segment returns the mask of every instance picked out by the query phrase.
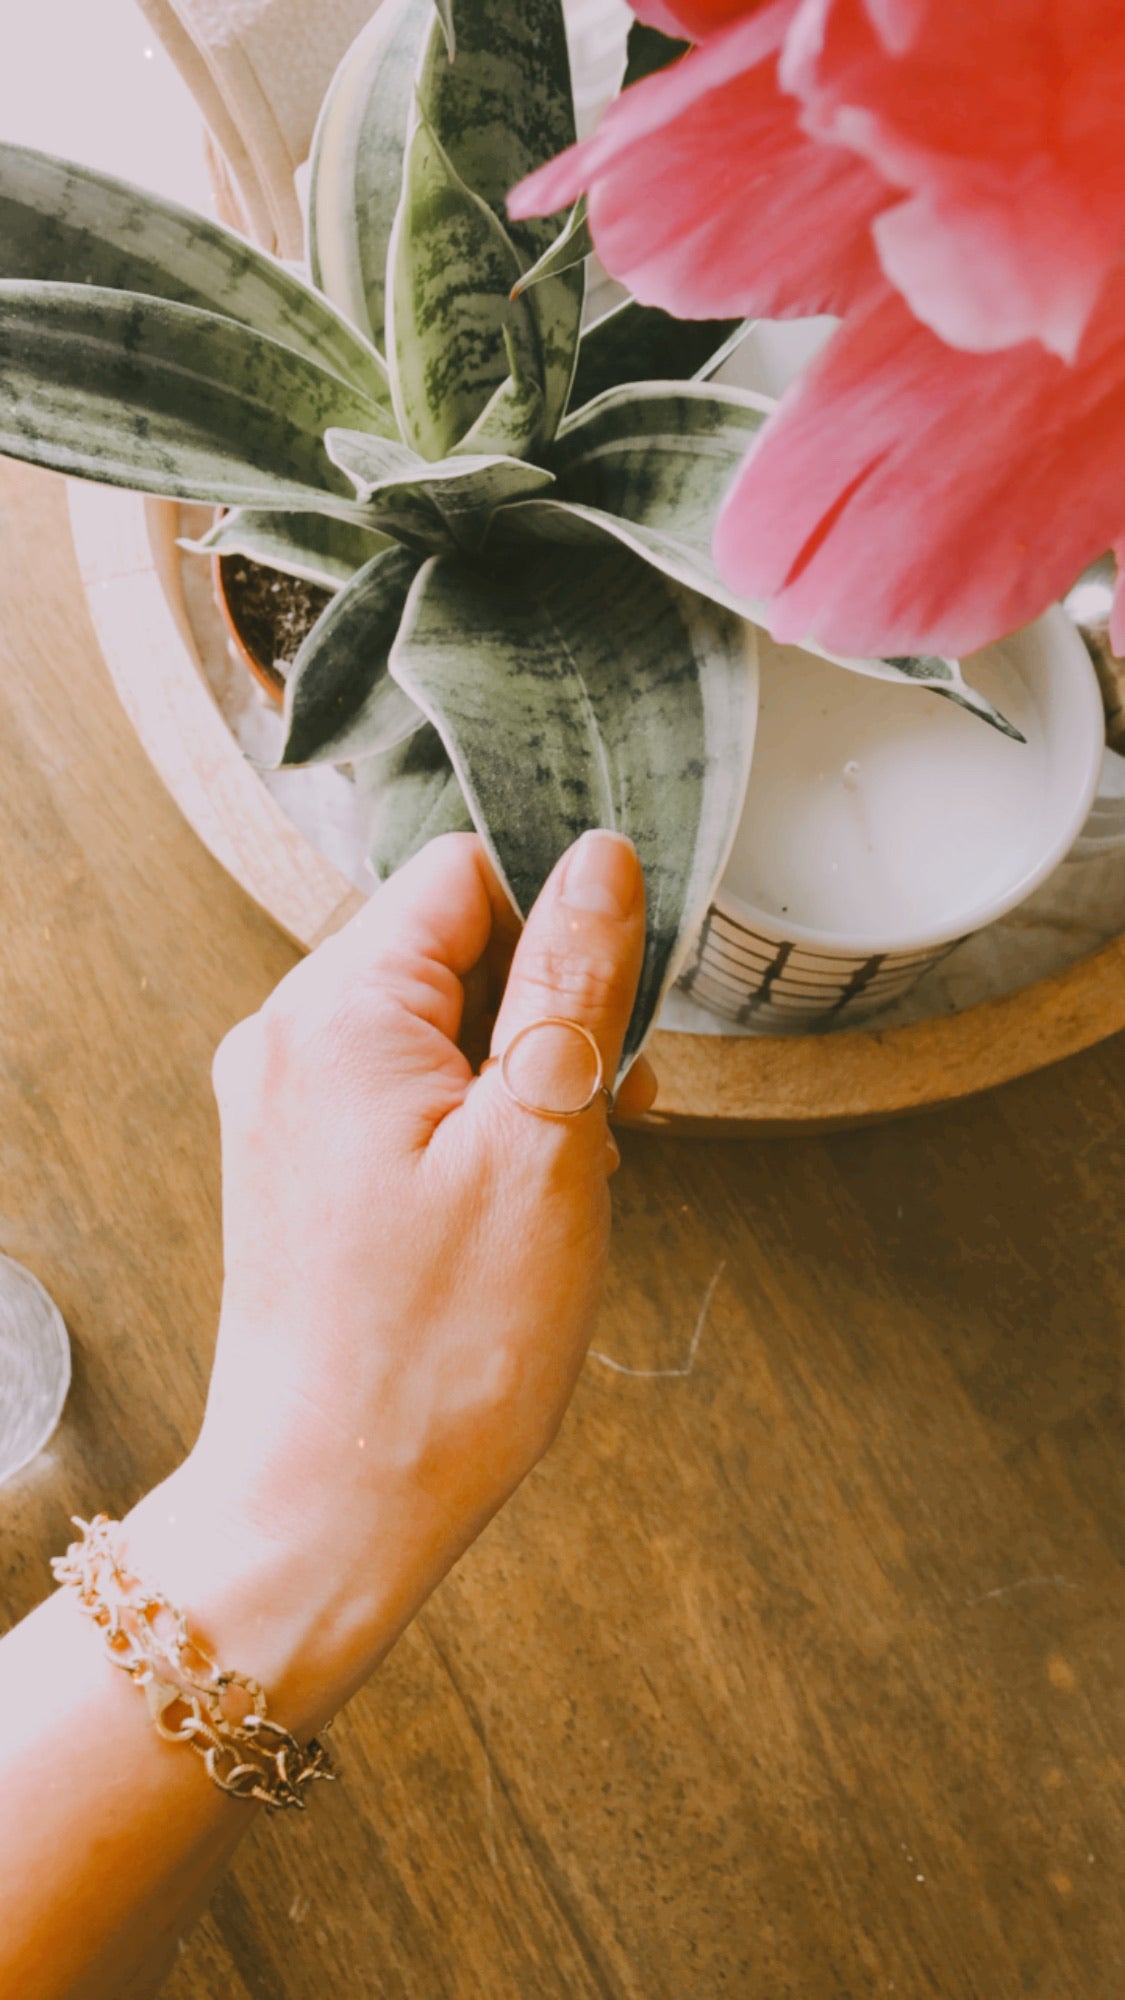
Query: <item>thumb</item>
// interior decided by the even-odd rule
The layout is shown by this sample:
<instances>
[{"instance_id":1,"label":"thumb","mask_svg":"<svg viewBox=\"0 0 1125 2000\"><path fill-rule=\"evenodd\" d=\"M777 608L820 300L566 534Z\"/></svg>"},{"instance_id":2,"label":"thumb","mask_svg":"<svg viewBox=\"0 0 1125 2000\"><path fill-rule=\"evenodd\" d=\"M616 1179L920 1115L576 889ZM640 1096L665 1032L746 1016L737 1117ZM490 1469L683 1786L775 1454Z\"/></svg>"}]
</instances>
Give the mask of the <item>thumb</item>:
<instances>
[{"instance_id":1,"label":"thumb","mask_svg":"<svg viewBox=\"0 0 1125 2000\"><path fill-rule=\"evenodd\" d=\"M584 1039L563 1027L525 1033L537 1023L556 1018L577 1024L591 1035L601 1056L605 1081L613 1085L642 967L645 930L644 878L633 844L620 834L595 829L584 834L560 860L532 909L516 950L492 1037L492 1055L500 1058L511 1048L510 1081L527 1101L562 1110L584 1102L594 1079L595 1056Z\"/></svg>"}]
</instances>

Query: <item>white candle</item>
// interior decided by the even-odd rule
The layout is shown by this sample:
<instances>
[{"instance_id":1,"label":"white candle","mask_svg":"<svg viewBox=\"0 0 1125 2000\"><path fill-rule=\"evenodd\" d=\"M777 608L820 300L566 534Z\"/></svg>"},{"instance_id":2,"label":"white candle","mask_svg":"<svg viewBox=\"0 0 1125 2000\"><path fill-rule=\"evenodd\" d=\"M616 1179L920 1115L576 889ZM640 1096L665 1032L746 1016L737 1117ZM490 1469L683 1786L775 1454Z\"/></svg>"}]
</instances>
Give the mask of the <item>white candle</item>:
<instances>
[{"instance_id":1,"label":"white candle","mask_svg":"<svg viewBox=\"0 0 1125 2000\"><path fill-rule=\"evenodd\" d=\"M1017 882L1033 858L1045 788L1046 754L1041 723L1029 687L1002 644L973 659L967 675L1029 739L1017 744L957 705L928 691L867 678L793 648L776 646L763 632L760 636L761 695L760 716L746 806L723 886L735 896L780 921L833 934L885 941L971 926L974 912Z\"/></svg>"}]
</instances>

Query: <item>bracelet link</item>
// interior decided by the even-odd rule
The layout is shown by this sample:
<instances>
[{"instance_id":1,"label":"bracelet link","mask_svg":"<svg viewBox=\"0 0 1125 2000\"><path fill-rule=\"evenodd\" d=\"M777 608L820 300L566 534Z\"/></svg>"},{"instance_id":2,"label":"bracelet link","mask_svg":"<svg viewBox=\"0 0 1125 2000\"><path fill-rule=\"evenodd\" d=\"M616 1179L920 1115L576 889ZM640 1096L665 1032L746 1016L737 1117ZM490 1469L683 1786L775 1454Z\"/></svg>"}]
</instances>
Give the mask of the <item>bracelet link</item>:
<instances>
[{"instance_id":1,"label":"bracelet link","mask_svg":"<svg viewBox=\"0 0 1125 2000\"><path fill-rule=\"evenodd\" d=\"M129 1571L122 1561L117 1539L121 1525L100 1514L90 1522L72 1517L82 1536L50 1565L57 1582L74 1588L84 1609L101 1632L107 1658L144 1691L153 1725L163 1741L188 1743L200 1756L211 1780L228 1795L260 1802L272 1810L304 1809L307 1786L318 1780L334 1781L337 1775L327 1750L316 1738L303 1748L292 1734L269 1715L265 1691L255 1679L221 1668L188 1630L184 1614Z\"/></svg>"}]
</instances>

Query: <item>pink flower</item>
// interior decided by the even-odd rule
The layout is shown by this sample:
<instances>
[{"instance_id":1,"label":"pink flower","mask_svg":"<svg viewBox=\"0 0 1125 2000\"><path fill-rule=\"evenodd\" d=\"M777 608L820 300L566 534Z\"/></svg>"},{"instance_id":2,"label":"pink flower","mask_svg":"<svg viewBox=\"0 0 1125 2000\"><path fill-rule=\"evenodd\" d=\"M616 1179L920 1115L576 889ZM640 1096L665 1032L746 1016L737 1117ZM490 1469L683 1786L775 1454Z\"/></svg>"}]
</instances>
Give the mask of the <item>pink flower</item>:
<instances>
[{"instance_id":1,"label":"pink flower","mask_svg":"<svg viewBox=\"0 0 1125 2000\"><path fill-rule=\"evenodd\" d=\"M638 17L699 44L672 68L628 91L608 112L595 136L521 184L512 213L549 213L588 189L592 230L604 263L644 301L688 317L840 315L845 323L766 426L724 509L715 553L732 586L772 601L771 623L779 638L812 637L840 652L968 651L1032 617L1068 588L1084 565L1125 535L1125 9L1118 0L638 0ZM1125 593L1120 593L1115 644L1125 646Z\"/></svg>"},{"instance_id":2,"label":"pink flower","mask_svg":"<svg viewBox=\"0 0 1125 2000\"><path fill-rule=\"evenodd\" d=\"M708 34L753 11L753 0L708 0L676 0L676 4L665 4L665 0L631 0L632 10L638 19L673 38L698 42Z\"/></svg>"}]
</instances>

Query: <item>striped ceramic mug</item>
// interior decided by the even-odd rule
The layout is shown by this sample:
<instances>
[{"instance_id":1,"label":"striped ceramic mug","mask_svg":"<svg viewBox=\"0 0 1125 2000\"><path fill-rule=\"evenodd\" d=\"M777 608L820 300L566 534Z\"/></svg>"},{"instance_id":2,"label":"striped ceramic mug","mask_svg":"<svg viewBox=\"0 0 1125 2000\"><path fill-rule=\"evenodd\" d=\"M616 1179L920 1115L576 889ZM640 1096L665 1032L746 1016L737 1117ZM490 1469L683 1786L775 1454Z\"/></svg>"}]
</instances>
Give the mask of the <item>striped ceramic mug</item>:
<instances>
[{"instance_id":1,"label":"striped ceramic mug","mask_svg":"<svg viewBox=\"0 0 1125 2000\"><path fill-rule=\"evenodd\" d=\"M692 956L680 980L681 988L700 1004L743 1027L773 1033L804 1032L854 1024L906 994L926 970L955 947L957 938L938 948L907 953L824 948L780 935L767 917L720 894L709 910Z\"/></svg>"},{"instance_id":2,"label":"striped ceramic mug","mask_svg":"<svg viewBox=\"0 0 1125 2000\"><path fill-rule=\"evenodd\" d=\"M756 877L754 861L792 810L791 795L776 782L798 732L767 728L769 640L762 635L762 714L744 814L726 873L680 976L679 986L696 1001L748 1031L805 1032L855 1025L906 994L921 976L968 936L1012 910L1038 888L1061 862L1125 848L1125 797L1097 797L1105 763L1105 714L1096 676L1085 646L1065 613L1058 608L1004 644L1006 668L1018 675L1021 721L1038 761L1020 800L1026 838L1014 845L1007 875L983 852L980 878L959 907L946 907L941 921L910 921L909 894L898 924L877 929L830 921L836 869L849 863L835 861L830 841L815 849L820 907L811 923L746 896ZM919 849L893 857L909 889L911 866L924 867L923 821L912 830ZM935 839L958 811L955 782L930 831ZM775 797L783 802L773 825L763 799L763 763L773 775ZM852 769L845 728L828 752L845 774ZM895 826L874 819L871 841L895 840ZM974 783L972 771L955 758L951 773L963 786ZM917 690L892 690L909 702L935 700ZM957 724L983 730L982 722L955 713ZM1021 745L1003 744L1004 751L1021 757Z\"/></svg>"}]
</instances>

